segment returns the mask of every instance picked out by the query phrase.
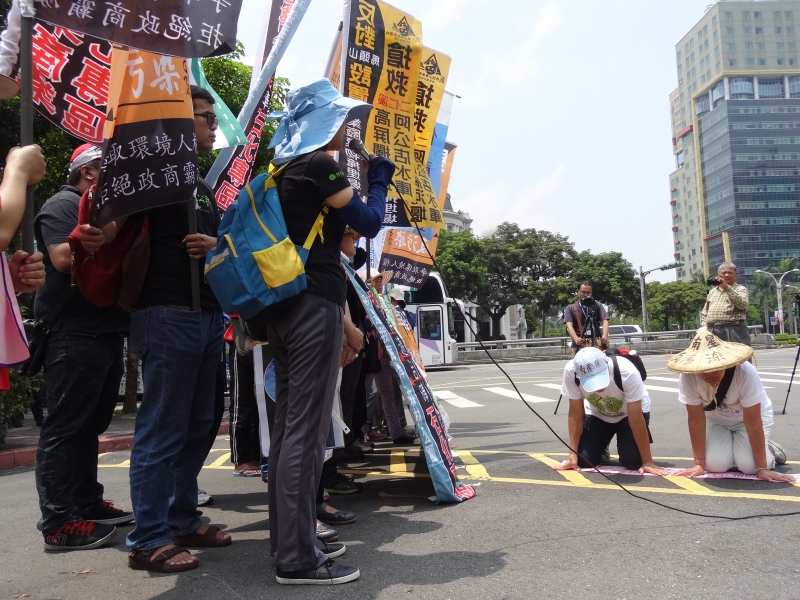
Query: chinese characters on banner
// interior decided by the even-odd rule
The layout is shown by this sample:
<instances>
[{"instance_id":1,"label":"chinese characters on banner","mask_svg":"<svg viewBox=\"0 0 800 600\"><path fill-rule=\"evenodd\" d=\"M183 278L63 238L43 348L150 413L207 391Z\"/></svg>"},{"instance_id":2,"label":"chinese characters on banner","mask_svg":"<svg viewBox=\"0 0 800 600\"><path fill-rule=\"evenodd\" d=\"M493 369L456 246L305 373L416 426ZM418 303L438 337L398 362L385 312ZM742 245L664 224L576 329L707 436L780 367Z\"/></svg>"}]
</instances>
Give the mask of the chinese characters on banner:
<instances>
[{"instance_id":1,"label":"chinese characters on banner","mask_svg":"<svg viewBox=\"0 0 800 600\"><path fill-rule=\"evenodd\" d=\"M106 41L60 27L37 21L33 24L32 41L33 75L32 80L34 108L52 123L78 138L97 144L102 143L109 86L111 59L111 44Z\"/></svg>"},{"instance_id":2,"label":"chinese characters on banner","mask_svg":"<svg viewBox=\"0 0 800 600\"><path fill-rule=\"evenodd\" d=\"M250 180L264 129L271 111L270 102L272 91L272 79L271 79L256 108L249 117L247 124L243 129L247 138L247 143L234 151L230 156L227 163L221 166L220 174L213 186L217 203L224 211L238 199L239 193L246 183ZM266 41L263 59L258 62L254 70L258 70L269 54L279 33L283 29L295 0L272 0L269 23L266 32Z\"/></svg>"},{"instance_id":3,"label":"chinese characters on banner","mask_svg":"<svg viewBox=\"0 0 800 600\"><path fill-rule=\"evenodd\" d=\"M58 0L36 0L35 6L37 19L119 44L172 56L191 57L202 57L222 55L233 51L235 47L237 26L242 0L203 0L194 2L183 0Z\"/></svg>"},{"instance_id":4,"label":"chinese characters on banner","mask_svg":"<svg viewBox=\"0 0 800 600\"><path fill-rule=\"evenodd\" d=\"M385 236L378 271L394 271L390 282L417 288L422 288L433 266L431 258L426 250L422 239L418 233L412 231L400 229L388 229ZM433 234L433 239L425 241L431 254L435 256L438 243L438 229Z\"/></svg>"},{"instance_id":5,"label":"chinese characters on banner","mask_svg":"<svg viewBox=\"0 0 800 600\"><path fill-rule=\"evenodd\" d=\"M368 115L347 124L345 135L345 147L355 136L363 139L367 148L393 161L396 166L394 179L397 189L389 189L384 225L391 227L443 227L442 215L423 163L418 165L414 157L414 118L422 52L422 25L417 19L378 0L349 0L346 4L346 53L343 57L342 89L345 96L371 103L376 107ZM365 171L356 154L347 149L340 153L340 161L353 187L364 195L367 191ZM405 201L405 208L400 201L399 196Z\"/></svg>"},{"instance_id":6,"label":"chinese characters on banner","mask_svg":"<svg viewBox=\"0 0 800 600\"><path fill-rule=\"evenodd\" d=\"M111 79L107 118L104 131L103 162L89 221L97 226L102 226L118 218L160 206L187 201L193 197L199 175L197 165L197 150L187 60L182 58L155 54L135 49L125 50L115 47L112 53Z\"/></svg>"},{"instance_id":7,"label":"chinese characters on banner","mask_svg":"<svg viewBox=\"0 0 800 600\"><path fill-rule=\"evenodd\" d=\"M420 64L420 75L416 95L414 119L415 149L415 157L417 162L425 166L426 170L430 175L429 154L434 135L435 126L444 95L451 62L451 57L428 48L423 48L423 58Z\"/></svg>"},{"instance_id":8,"label":"chinese characters on banner","mask_svg":"<svg viewBox=\"0 0 800 600\"><path fill-rule=\"evenodd\" d=\"M377 298L374 287L368 293L359 284L353 284L356 292L379 336L399 381L400 387L419 432L423 451L438 500L444 502L460 502L475 497L474 488L459 481L455 463L440 413L424 375L417 366L402 337L393 326L394 319L388 316L384 307ZM345 261L343 265L349 277L354 281L354 271Z\"/></svg>"}]
</instances>

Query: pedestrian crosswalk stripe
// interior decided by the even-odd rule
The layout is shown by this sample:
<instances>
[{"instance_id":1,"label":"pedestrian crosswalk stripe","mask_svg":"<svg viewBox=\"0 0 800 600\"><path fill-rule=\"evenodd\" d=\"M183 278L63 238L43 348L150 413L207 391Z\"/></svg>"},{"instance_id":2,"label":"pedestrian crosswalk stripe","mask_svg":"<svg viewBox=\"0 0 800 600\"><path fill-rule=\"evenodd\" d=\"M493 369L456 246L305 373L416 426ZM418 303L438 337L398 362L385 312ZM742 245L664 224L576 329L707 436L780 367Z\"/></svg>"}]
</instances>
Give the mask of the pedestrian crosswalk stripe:
<instances>
[{"instance_id":1,"label":"pedestrian crosswalk stripe","mask_svg":"<svg viewBox=\"0 0 800 600\"><path fill-rule=\"evenodd\" d=\"M759 375L777 376L788 377L786 378L791 377L791 373L785 373L767 372L763 372L759 371Z\"/></svg>"},{"instance_id":2,"label":"pedestrian crosswalk stripe","mask_svg":"<svg viewBox=\"0 0 800 600\"><path fill-rule=\"evenodd\" d=\"M481 407L482 405L471 401L455 394L447 390L438 390L434 392L438 398L456 407L461 408Z\"/></svg>"},{"instance_id":3,"label":"pedestrian crosswalk stripe","mask_svg":"<svg viewBox=\"0 0 800 600\"><path fill-rule=\"evenodd\" d=\"M672 388L659 386L653 386L646 384L645 383L645 388L649 391L661 391L678 393L680 389L676 388Z\"/></svg>"},{"instance_id":4,"label":"pedestrian crosswalk stripe","mask_svg":"<svg viewBox=\"0 0 800 600\"><path fill-rule=\"evenodd\" d=\"M499 387L491 387L482 389L496 394L515 399L519 399L519 394L512 389L501 388ZM555 402L557 399L539 397L527 394L521 394L525 401L533 403L550 402Z\"/></svg>"},{"instance_id":5,"label":"pedestrian crosswalk stripe","mask_svg":"<svg viewBox=\"0 0 800 600\"><path fill-rule=\"evenodd\" d=\"M787 384L788 380L773 379L763 378L763 377L759 379L763 382L780 383Z\"/></svg>"},{"instance_id":6,"label":"pedestrian crosswalk stripe","mask_svg":"<svg viewBox=\"0 0 800 600\"><path fill-rule=\"evenodd\" d=\"M679 378L652 376L648 376L647 379L648 381L652 380L661 381L672 382L676 383L679 382Z\"/></svg>"},{"instance_id":7,"label":"pedestrian crosswalk stripe","mask_svg":"<svg viewBox=\"0 0 800 600\"><path fill-rule=\"evenodd\" d=\"M541 387L545 387L545 388L558 390L560 392L562 388L563 387L559 384L547 383L538 383L534 385L536 385Z\"/></svg>"}]
</instances>

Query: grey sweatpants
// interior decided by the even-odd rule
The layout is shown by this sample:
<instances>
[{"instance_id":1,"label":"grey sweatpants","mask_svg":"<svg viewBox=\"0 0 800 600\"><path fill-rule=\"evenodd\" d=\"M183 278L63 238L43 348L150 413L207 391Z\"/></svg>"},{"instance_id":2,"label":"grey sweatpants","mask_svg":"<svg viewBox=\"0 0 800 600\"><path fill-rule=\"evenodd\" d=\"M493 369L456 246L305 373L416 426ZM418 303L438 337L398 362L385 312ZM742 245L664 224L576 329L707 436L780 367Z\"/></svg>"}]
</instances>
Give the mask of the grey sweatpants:
<instances>
[{"instance_id":1,"label":"grey sweatpants","mask_svg":"<svg viewBox=\"0 0 800 600\"><path fill-rule=\"evenodd\" d=\"M293 310L281 320L267 326L268 339L275 356L276 376L276 411L269 456L269 512L271 553L275 556L278 568L284 571L292 571L316 568L327 559L316 547L316 494L322 471L326 439L329 431L343 337L343 307L307 292Z\"/></svg>"}]
</instances>

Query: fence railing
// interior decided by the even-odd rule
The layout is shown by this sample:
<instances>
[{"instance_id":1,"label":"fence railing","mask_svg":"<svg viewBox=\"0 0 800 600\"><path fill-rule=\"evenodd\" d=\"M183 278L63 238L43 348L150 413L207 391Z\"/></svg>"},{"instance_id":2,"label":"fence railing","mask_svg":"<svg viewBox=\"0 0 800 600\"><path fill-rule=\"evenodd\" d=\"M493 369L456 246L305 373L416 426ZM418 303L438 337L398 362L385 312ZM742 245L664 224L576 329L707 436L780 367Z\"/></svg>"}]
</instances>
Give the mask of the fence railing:
<instances>
[{"instance_id":1,"label":"fence railing","mask_svg":"<svg viewBox=\"0 0 800 600\"><path fill-rule=\"evenodd\" d=\"M482 345L488 349L507 349L519 347L530 348L560 346L566 351L571 340L569 336L563 337L552 337L517 340L484 340ZM626 334L617 334L609 335L609 342L625 343L692 338L698 329L694 329L651 332L637 332ZM459 351L468 351L480 348L481 344L477 342L465 342L457 344ZM758 333L763 329L763 325L752 325L748 327L751 334Z\"/></svg>"}]
</instances>

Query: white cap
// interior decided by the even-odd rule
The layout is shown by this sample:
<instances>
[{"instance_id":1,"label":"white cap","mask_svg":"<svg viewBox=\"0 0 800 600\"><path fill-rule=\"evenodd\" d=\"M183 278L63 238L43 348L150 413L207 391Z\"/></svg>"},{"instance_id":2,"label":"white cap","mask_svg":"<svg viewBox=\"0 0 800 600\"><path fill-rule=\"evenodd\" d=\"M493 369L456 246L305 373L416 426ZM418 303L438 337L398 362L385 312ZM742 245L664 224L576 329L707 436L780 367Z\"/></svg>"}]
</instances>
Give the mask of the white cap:
<instances>
[{"instance_id":1,"label":"white cap","mask_svg":"<svg viewBox=\"0 0 800 600\"><path fill-rule=\"evenodd\" d=\"M574 360L575 373L584 389L589 392L593 392L608 387L610 378L609 377L605 353L597 348L591 347L580 349L576 354Z\"/></svg>"}]
</instances>

